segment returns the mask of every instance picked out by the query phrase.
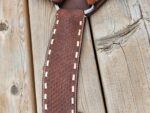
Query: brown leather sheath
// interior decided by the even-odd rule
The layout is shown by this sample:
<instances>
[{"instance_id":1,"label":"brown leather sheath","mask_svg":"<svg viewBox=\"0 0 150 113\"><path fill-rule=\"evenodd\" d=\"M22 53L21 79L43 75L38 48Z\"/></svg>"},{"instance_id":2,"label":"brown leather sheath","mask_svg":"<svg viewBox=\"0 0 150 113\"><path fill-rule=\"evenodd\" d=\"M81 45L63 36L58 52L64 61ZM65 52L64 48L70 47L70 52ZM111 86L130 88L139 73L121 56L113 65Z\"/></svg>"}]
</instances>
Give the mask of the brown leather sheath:
<instances>
[{"instance_id":1,"label":"brown leather sheath","mask_svg":"<svg viewBox=\"0 0 150 113\"><path fill-rule=\"evenodd\" d=\"M52 36L52 37L49 43L47 50L44 68L43 83L43 89L42 93L43 97L43 104L42 102L43 113L77 113L77 84L79 64L80 55L82 40L82 35L85 22L85 18L84 14L82 10L69 10L61 9L57 11L55 24L53 29Z\"/></svg>"}]
</instances>

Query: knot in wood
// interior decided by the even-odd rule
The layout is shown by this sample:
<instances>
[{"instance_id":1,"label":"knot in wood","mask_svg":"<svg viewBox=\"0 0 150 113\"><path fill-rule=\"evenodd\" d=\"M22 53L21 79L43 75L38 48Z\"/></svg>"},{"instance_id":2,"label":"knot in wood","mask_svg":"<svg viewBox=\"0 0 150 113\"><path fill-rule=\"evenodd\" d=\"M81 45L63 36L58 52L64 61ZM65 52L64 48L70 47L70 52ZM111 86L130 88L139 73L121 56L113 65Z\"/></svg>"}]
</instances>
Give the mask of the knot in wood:
<instances>
[{"instance_id":1,"label":"knot in wood","mask_svg":"<svg viewBox=\"0 0 150 113\"><path fill-rule=\"evenodd\" d=\"M19 89L16 85L12 85L11 90L11 94L16 95L20 94L19 93Z\"/></svg>"},{"instance_id":2,"label":"knot in wood","mask_svg":"<svg viewBox=\"0 0 150 113\"><path fill-rule=\"evenodd\" d=\"M7 21L0 21L0 31L4 31L8 30L8 25Z\"/></svg>"}]
</instances>

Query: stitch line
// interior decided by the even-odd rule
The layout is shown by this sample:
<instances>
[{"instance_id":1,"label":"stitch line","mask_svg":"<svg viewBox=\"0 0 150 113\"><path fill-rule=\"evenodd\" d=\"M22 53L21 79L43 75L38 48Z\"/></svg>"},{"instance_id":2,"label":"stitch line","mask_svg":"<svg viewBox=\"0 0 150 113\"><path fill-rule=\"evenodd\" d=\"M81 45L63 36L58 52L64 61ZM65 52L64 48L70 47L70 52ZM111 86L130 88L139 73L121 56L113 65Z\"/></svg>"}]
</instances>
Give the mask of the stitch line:
<instances>
[{"instance_id":1,"label":"stitch line","mask_svg":"<svg viewBox=\"0 0 150 113\"><path fill-rule=\"evenodd\" d=\"M74 104L74 98L72 96L71 100L71 104Z\"/></svg>"},{"instance_id":2,"label":"stitch line","mask_svg":"<svg viewBox=\"0 0 150 113\"><path fill-rule=\"evenodd\" d=\"M44 83L44 88L47 89L47 83Z\"/></svg>"},{"instance_id":3,"label":"stitch line","mask_svg":"<svg viewBox=\"0 0 150 113\"><path fill-rule=\"evenodd\" d=\"M44 94L44 99L47 99L47 94Z\"/></svg>"},{"instance_id":4,"label":"stitch line","mask_svg":"<svg viewBox=\"0 0 150 113\"><path fill-rule=\"evenodd\" d=\"M56 29L54 29L53 32L53 34L56 34Z\"/></svg>"},{"instance_id":5,"label":"stitch line","mask_svg":"<svg viewBox=\"0 0 150 113\"><path fill-rule=\"evenodd\" d=\"M75 58L78 58L78 52L75 53Z\"/></svg>"},{"instance_id":6,"label":"stitch line","mask_svg":"<svg viewBox=\"0 0 150 113\"><path fill-rule=\"evenodd\" d=\"M75 86L73 84L71 89L72 93L75 93ZM79 52L76 51L75 54L75 59L77 59L79 55ZM72 104L76 103L73 101L75 101L74 97L71 97L71 104ZM77 63L74 63L73 68L73 69L77 69ZM76 35L81 36L81 31L83 30L79 29L78 32L78 34ZM78 47L80 46L80 42L78 40L76 43L77 48ZM72 77L72 81L75 81L75 74L73 74ZM83 22L81 21L79 21L79 25L82 26L83 24ZM76 111L73 109L71 109L71 113L74 113ZM75 106L76 108L76 105Z\"/></svg>"},{"instance_id":7,"label":"stitch line","mask_svg":"<svg viewBox=\"0 0 150 113\"><path fill-rule=\"evenodd\" d=\"M71 113L74 113L74 109L73 110L72 108Z\"/></svg>"},{"instance_id":8,"label":"stitch line","mask_svg":"<svg viewBox=\"0 0 150 113\"><path fill-rule=\"evenodd\" d=\"M48 77L48 72L46 70L45 75L45 77Z\"/></svg>"},{"instance_id":9,"label":"stitch line","mask_svg":"<svg viewBox=\"0 0 150 113\"><path fill-rule=\"evenodd\" d=\"M77 45L75 46L79 47L80 44L78 40L77 42Z\"/></svg>"},{"instance_id":10,"label":"stitch line","mask_svg":"<svg viewBox=\"0 0 150 113\"><path fill-rule=\"evenodd\" d=\"M48 54L49 56L51 53L51 49L49 49Z\"/></svg>"},{"instance_id":11,"label":"stitch line","mask_svg":"<svg viewBox=\"0 0 150 113\"><path fill-rule=\"evenodd\" d=\"M48 110L48 107L47 106L49 105L45 104L44 100L45 98L46 100L48 97L48 96L45 92L44 94L45 91L43 90L49 88L47 87L47 83L44 83L44 79L42 81L43 85L44 84L44 88L42 90L42 94L44 95L44 99L43 99L42 104L43 105L45 110ZM43 70L45 71L44 72L45 74L44 73L45 77L48 77L48 71ZM53 28L53 33L51 34L56 34L56 30L57 32L56 28ZM51 55L51 49L48 50L48 55ZM49 60L46 61L46 66L49 66ZM51 43L51 46L54 42L54 39L52 39L50 43ZM56 20L56 24L58 25L59 24L59 20ZM55 15L58 16L58 14ZM47 56L47 58L48 58L48 57ZM74 113L74 112L73 111L73 113Z\"/></svg>"},{"instance_id":12,"label":"stitch line","mask_svg":"<svg viewBox=\"0 0 150 113\"><path fill-rule=\"evenodd\" d=\"M58 21L57 19L56 24L59 24L59 20Z\"/></svg>"},{"instance_id":13,"label":"stitch line","mask_svg":"<svg viewBox=\"0 0 150 113\"><path fill-rule=\"evenodd\" d=\"M79 37L81 34L81 29L79 29L78 34Z\"/></svg>"},{"instance_id":14,"label":"stitch line","mask_svg":"<svg viewBox=\"0 0 150 113\"><path fill-rule=\"evenodd\" d=\"M47 60L46 66L49 66L49 60Z\"/></svg>"},{"instance_id":15,"label":"stitch line","mask_svg":"<svg viewBox=\"0 0 150 113\"><path fill-rule=\"evenodd\" d=\"M78 68L77 67L77 64L75 62L73 68L74 69Z\"/></svg>"},{"instance_id":16,"label":"stitch line","mask_svg":"<svg viewBox=\"0 0 150 113\"><path fill-rule=\"evenodd\" d=\"M75 92L75 88L76 87L72 86L72 92Z\"/></svg>"},{"instance_id":17,"label":"stitch line","mask_svg":"<svg viewBox=\"0 0 150 113\"><path fill-rule=\"evenodd\" d=\"M79 25L82 26L82 21L81 22L80 20Z\"/></svg>"},{"instance_id":18,"label":"stitch line","mask_svg":"<svg viewBox=\"0 0 150 113\"><path fill-rule=\"evenodd\" d=\"M54 39L51 40L51 46L54 42Z\"/></svg>"},{"instance_id":19,"label":"stitch line","mask_svg":"<svg viewBox=\"0 0 150 113\"><path fill-rule=\"evenodd\" d=\"M45 106L45 110L49 109L48 108L46 103Z\"/></svg>"},{"instance_id":20,"label":"stitch line","mask_svg":"<svg viewBox=\"0 0 150 113\"><path fill-rule=\"evenodd\" d=\"M75 74L73 74L72 77L72 81L75 81Z\"/></svg>"}]
</instances>

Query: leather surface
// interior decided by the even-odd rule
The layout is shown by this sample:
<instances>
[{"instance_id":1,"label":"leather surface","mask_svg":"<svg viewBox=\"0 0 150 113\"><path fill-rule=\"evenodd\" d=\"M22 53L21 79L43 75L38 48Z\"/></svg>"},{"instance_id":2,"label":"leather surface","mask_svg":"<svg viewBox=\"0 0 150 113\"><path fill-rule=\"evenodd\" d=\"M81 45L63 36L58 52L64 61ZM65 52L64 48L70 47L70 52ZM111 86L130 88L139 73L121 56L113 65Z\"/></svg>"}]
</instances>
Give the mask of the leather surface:
<instances>
[{"instance_id":1,"label":"leather surface","mask_svg":"<svg viewBox=\"0 0 150 113\"><path fill-rule=\"evenodd\" d=\"M83 10L89 8L89 5L88 5L86 0L67 0L63 2L62 7L62 8L69 9L78 9Z\"/></svg>"},{"instance_id":2,"label":"leather surface","mask_svg":"<svg viewBox=\"0 0 150 113\"><path fill-rule=\"evenodd\" d=\"M66 0L51 0L56 4L60 4L64 2Z\"/></svg>"},{"instance_id":3,"label":"leather surface","mask_svg":"<svg viewBox=\"0 0 150 113\"><path fill-rule=\"evenodd\" d=\"M52 37L50 41L47 49L45 63L44 67L43 82L43 87L42 96L43 104L42 102L43 113L77 113L77 94L78 72L80 55L82 40L82 35L85 21L85 17L83 11L81 10L69 10L61 9L57 12L56 17L56 21L53 30Z\"/></svg>"}]
</instances>

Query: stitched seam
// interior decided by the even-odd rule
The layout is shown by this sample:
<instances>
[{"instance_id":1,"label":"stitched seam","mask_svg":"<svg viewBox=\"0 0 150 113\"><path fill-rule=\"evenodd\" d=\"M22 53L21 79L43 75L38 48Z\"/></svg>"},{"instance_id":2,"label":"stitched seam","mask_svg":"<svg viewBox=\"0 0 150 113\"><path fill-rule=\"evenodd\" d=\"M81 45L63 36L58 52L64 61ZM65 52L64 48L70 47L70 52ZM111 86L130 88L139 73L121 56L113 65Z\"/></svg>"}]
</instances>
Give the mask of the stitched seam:
<instances>
[{"instance_id":1,"label":"stitched seam","mask_svg":"<svg viewBox=\"0 0 150 113\"><path fill-rule=\"evenodd\" d=\"M48 85L45 81L44 83L44 79L48 77L48 70L47 72L45 68L44 71L44 76L42 82L42 102L43 106L42 109L43 113L45 113L46 110L48 110L48 104L44 102L48 99L48 96L46 92L45 94L45 90L48 89ZM54 40L53 35L55 35L57 31L57 30L54 26L53 30L52 35L52 39L51 39L49 44L47 45L49 45L46 54L47 52L46 60L45 65L44 63L44 68L48 67L49 65L50 60L47 60L48 58L48 56L50 56L52 51L53 50L49 49L51 45L55 44L54 43ZM57 19L56 18L55 25L53 26L58 25L59 24L59 20Z\"/></svg>"},{"instance_id":2,"label":"stitched seam","mask_svg":"<svg viewBox=\"0 0 150 113\"><path fill-rule=\"evenodd\" d=\"M82 38L83 40L82 36L83 38L82 34L83 36L83 32L85 21L86 16L85 15L82 19L82 25L80 20L80 26L82 27L81 32L80 39L80 43L82 43ZM77 113L77 104L76 106L77 102L77 95L78 91L76 89L75 94L76 101L75 99L76 102L75 107L75 113ZM79 87L78 86L78 80L75 80L75 88ZM78 56L80 55L81 52L80 48L81 50L81 45L78 52L79 55ZM80 62L79 56L78 58L78 65ZM76 75L80 74L78 73L80 72L76 71ZM79 65L77 69L78 71L79 69ZM78 79L77 75L75 78ZM70 112L73 113L74 113L74 112Z\"/></svg>"},{"instance_id":3,"label":"stitched seam","mask_svg":"<svg viewBox=\"0 0 150 113\"><path fill-rule=\"evenodd\" d=\"M78 75L77 71L75 75L74 73L72 76L72 82L76 81L75 82L75 85L72 85L71 87L71 91L72 93L76 93L77 91L76 92L77 88L76 90L77 86L76 84L77 84L76 80L77 82L76 78L77 80L77 73ZM80 58L78 57L80 52L81 43L82 39L81 41L82 38L80 38L80 42L78 39L76 42L76 46L79 50L80 51L76 51L75 54L75 59L79 58L78 59ZM76 107L75 100L76 102L75 98L77 98L77 94L75 94L75 97L71 97L71 105L74 105L75 103L75 109L71 109L71 113L75 113L76 111ZM80 36L81 37L83 29L84 28L81 29L80 27L78 30L77 36ZM73 69L77 70L77 68L79 64L77 64L76 61L73 65ZM79 21L79 26L82 27L83 27L84 17L82 21ZM77 62L79 63L79 59Z\"/></svg>"}]
</instances>

